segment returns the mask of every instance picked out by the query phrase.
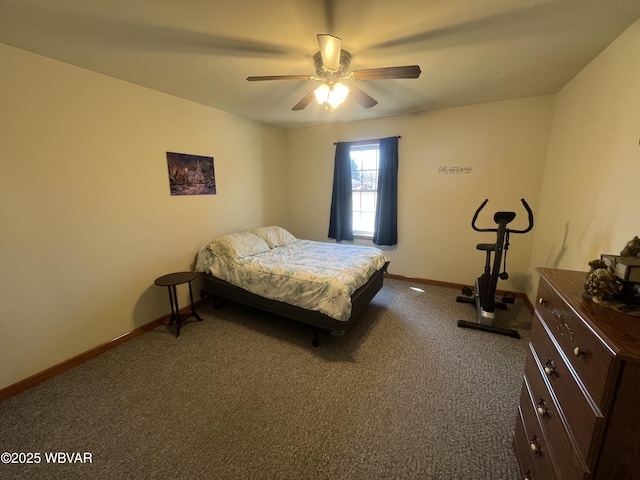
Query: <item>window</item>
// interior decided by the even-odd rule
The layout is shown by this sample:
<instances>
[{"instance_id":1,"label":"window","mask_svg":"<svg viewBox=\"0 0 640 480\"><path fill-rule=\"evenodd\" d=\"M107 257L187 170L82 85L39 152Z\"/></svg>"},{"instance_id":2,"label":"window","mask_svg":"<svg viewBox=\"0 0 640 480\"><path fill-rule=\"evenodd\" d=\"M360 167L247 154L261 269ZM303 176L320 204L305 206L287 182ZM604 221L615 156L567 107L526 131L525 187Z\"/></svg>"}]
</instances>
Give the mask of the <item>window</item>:
<instances>
[{"instance_id":1,"label":"window","mask_svg":"<svg viewBox=\"0 0 640 480\"><path fill-rule=\"evenodd\" d=\"M397 214L398 210L397 193L398 167L398 137L388 137L375 140L355 142L336 142L333 185L328 237L340 241L353 241L354 234L371 238L374 245L397 245Z\"/></svg>"},{"instance_id":2,"label":"window","mask_svg":"<svg viewBox=\"0 0 640 480\"><path fill-rule=\"evenodd\" d=\"M352 194L353 226L353 234L373 238L376 212L379 165L379 142L364 144L352 144L350 147Z\"/></svg>"}]
</instances>

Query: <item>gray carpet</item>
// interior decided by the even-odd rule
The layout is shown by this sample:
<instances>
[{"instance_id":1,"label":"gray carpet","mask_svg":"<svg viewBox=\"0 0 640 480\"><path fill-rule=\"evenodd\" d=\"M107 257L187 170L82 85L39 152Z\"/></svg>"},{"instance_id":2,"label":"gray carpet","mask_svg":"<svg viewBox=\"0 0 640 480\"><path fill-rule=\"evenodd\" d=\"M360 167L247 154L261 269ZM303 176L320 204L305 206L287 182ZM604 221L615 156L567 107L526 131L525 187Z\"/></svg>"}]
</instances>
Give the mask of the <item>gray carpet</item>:
<instances>
[{"instance_id":1,"label":"gray carpet","mask_svg":"<svg viewBox=\"0 0 640 480\"><path fill-rule=\"evenodd\" d=\"M50 479L101 478L179 479L184 478L238 479L367 479L510 480L519 477L511 445L531 316L521 299L500 315L502 322L521 331L522 340L456 327L457 319L475 319L474 306L455 303L456 290L388 279L356 327L342 337L320 336L321 346L313 348L308 327L228 302L218 311L207 305L200 309L204 322L186 322L178 339L164 325L0 404L0 452L40 452L39 464L0 464L0 478ZM92 463L48 463L45 452L89 452Z\"/></svg>"}]
</instances>

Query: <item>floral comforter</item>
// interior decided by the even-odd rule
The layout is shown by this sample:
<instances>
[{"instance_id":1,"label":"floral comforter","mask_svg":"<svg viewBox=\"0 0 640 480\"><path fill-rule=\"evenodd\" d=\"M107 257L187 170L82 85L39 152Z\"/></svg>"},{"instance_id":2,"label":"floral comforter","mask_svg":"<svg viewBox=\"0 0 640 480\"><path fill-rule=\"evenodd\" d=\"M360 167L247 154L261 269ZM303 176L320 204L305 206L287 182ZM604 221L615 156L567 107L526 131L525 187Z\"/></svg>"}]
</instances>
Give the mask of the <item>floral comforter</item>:
<instances>
[{"instance_id":1,"label":"floral comforter","mask_svg":"<svg viewBox=\"0 0 640 480\"><path fill-rule=\"evenodd\" d=\"M238 257L231 260L217 255L205 246L199 252L196 270L210 273L214 276L260 296L294 305L309 310L318 311L339 321L346 321L350 318L352 306L350 296L360 287L365 284L372 275L389 261L388 256L378 248L301 240L297 240L290 243L258 253Z\"/></svg>"}]
</instances>

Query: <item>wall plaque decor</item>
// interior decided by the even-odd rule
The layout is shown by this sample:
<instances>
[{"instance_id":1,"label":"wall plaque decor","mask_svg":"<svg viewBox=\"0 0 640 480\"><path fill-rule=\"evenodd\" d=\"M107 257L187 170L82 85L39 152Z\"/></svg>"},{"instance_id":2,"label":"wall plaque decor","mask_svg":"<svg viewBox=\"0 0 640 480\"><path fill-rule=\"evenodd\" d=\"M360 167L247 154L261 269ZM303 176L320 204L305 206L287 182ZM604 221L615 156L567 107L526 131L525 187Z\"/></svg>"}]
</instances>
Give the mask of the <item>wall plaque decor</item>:
<instances>
[{"instance_id":1,"label":"wall plaque decor","mask_svg":"<svg viewBox=\"0 0 640 480\"><path fill-rule=\"evenodd\" d=\"M467 166L468 167L450 166L440 166L438 169L438 173L441 174L468 174L472 172L473 170L471 167Z\"/></svg>"},{"instance_id":2,"label":"wall plaque decor","mask_svg":"<svg viewBox=\"0 0 640 480\"><path fill-rule=\"evenodd\" d=\"M171 152L167 152L167 163L171 195L211 195L216 194L216 184L214 168L214 158L210 157Z\"/></svg>"}]
</instances>

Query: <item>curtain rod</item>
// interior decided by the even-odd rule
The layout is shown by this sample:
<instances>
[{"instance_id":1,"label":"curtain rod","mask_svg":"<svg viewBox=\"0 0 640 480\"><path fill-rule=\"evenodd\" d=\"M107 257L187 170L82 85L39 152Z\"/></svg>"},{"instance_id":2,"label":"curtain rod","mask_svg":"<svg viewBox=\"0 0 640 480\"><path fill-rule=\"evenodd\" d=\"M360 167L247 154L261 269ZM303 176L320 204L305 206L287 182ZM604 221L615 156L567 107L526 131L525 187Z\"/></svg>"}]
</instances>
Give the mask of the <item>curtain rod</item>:
<instances>
[{"instance_id":1,"label":"curtain rod","mask_svg":"<svg viewBox=\"0 0 640 480\"><path fill-rule=\"evenodd\" d=\"M348 142L346 143L356 144L354 145L361 144L372 143L372 142L380 140L381 139L375 138L377 139L362 140L358 141ZM399 139L402 137L398 135L394 137ZM385 138L392 138L395 136L390 136L392 137L382 137ZM336 144L340 142L334 142L334 145L338 145Z\"/></svg>"}]
</instances>

